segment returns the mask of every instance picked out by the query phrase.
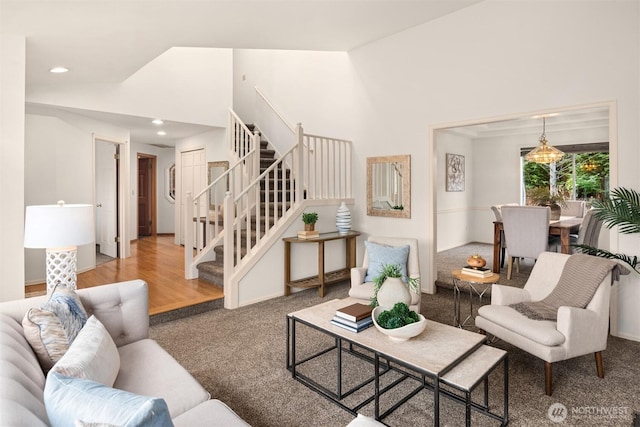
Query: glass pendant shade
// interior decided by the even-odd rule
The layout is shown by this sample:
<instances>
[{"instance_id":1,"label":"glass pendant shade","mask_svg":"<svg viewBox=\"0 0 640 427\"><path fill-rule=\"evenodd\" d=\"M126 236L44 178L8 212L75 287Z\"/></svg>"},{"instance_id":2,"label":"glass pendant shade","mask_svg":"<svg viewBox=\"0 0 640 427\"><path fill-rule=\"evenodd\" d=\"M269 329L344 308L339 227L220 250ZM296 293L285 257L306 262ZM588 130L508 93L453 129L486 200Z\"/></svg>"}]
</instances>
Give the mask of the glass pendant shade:
<instances>
[{"instance_id":1,"label":"glass pendant shade","mask_svg":"<svg viewBox=\"0 0 640 427\"><path fill-rule=\"evenodd\" d=\"M545 120L543 117L543 132L539 139L540 145L535 148L525 156L525 160L533 162L546 164L556 162L562 159L564 153L556 148L548 144L546 139L545 130Z\"/></svg>"}]
</instances>

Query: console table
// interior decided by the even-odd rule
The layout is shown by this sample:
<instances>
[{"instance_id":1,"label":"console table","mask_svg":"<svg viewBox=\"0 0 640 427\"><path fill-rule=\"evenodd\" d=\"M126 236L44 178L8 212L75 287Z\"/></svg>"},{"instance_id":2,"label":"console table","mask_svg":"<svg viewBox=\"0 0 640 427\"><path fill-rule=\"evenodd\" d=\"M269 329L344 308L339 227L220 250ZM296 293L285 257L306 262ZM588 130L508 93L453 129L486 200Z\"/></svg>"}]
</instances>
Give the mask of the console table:
<instances>
[{"instance_id":1,"label":"console table","mask_svg":"<svg viewBox=\"0 0 640 427\"><path fill-rule=\"evenodd\" d=\"M309 239L301 239L297 237L289 237L283 238L284 244L284 292L285 296L290 295L291 287L300 288L309 288L318 287L319 296L324 298L325 285L341 282L350 278L350 269L356 266L356 238L362 233L355 231L349 231L343 234L337 232L320 233L318 237ZM314 276L293 280L291 278L291 244L316 244L318 255L318 274ZM344 240L346 245L345 264L344 268L328 272L325 272L325 241Z\"/></svg>"}]
</instances>

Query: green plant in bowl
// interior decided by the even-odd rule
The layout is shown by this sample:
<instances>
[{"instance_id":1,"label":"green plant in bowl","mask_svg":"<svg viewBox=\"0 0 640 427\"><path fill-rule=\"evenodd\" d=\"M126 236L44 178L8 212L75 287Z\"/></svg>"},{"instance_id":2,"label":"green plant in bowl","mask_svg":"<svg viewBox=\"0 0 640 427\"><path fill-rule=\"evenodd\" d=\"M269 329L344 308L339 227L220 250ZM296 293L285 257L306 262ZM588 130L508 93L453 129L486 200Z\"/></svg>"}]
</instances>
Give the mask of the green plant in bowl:
<instances>
[{"instance_id":1,"label":"green plant in bowl","mask_svg":"<svg viewBox=\"0 0 640 427\"><path fill-rule=\"evenodd\" d=\"M409 308L406 304L399 302L401 303L396 303L392 309L383 311L378 317L377 321L380 326L386 329L394 329L402 327L412 323L418 322L420 319L417 313L409 309Z\"/></svg>"}]
</instances>

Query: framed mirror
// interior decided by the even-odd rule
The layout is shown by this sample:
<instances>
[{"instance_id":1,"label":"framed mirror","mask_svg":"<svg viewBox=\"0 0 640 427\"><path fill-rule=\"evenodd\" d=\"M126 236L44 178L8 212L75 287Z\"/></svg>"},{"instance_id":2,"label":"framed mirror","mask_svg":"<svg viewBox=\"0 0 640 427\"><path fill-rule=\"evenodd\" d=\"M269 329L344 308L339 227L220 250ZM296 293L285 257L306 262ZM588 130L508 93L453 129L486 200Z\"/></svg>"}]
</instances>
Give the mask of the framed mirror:
<instances>
[{"instance_id":1,"label":"framed mirror","mask_svg":"<svg viewBox=\"0 0 640 427\"><path fill-rule=\"evenodd\" d=\"M209 200L210 209L214 211L216 204L219 208L222 205L225 195L228 190L228 179L227 182L221 185L219 184L210 189ZM229 161L215 161L213 162L208 162L208 184L210 184L227 171L229 167Z\"/></svg>"},{"instance_id":2,"label":"framed mirror","mask_svg":"<svg viewBox=\"0 0 640 427\"><path fill-rule=\"evenodd\" d=\"M373 157L367 158L367 215L402 218L411 218L410 205L410 155L399 155L397 156Z\"/></svg>"}]
</instances>

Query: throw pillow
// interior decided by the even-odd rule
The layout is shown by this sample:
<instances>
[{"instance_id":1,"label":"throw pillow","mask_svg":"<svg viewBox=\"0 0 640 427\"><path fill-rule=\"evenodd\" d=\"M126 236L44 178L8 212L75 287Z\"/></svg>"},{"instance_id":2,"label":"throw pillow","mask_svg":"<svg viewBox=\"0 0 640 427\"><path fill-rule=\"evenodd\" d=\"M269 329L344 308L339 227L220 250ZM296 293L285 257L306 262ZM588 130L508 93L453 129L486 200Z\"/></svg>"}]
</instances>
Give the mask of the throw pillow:
<instances>
[{"instance_id":1,"label":"throw pillow","mask_svg":"<svg viewBox=\"0 0 640 427\"><path fill-rule=\"evenodd\" d=\"M396 246L391 246L374 243L369 241L364 241L369 260L368 268L365 278L365 282L372 282L381 272L384 265L393 265L398 264L401 268L403 282L407 282L407 271L406 269L410 245Z\"/></svg>"},{"instance_id":2,"label":"throw pillow","mask_svg":"<svg viewBox=\"0 0 640 427\"><path fill-rule=\"evenodd\" d=\"M88 379L111 387L114 383L120 368L120 359L117 347L107 330L96 317L92 315L67 351L53 367L51 371L70 377Z\"/></svg>"},{"instance_id":3,"label":"throw pillow","mask_svg":"<svg viewBox=\"0 0 640 427\"><path fill-rule=\"evenodd\" d=\"M76 378L70 378L53 371L47 376L44 393L44 401L47 414L52 427L66 427L74 425L75 420L80 420L88 425L103 424L126 427L169 427L173 425L166 402L161 398L143 396L122 390L115 389L94 381Z\"/></svg>"},{"instance_id":4,"label":"throw pillow","mask_svg":"<svg viewBox=\"0 0 640 427\"><path fill-rule=\"evenodd\" d=\"M25 315L22 322L25 336L35 353L45 373L61 358L87 321L87 314L78 296L72 289L56 287L49 300L39 308L32 308Z\"/></svg>"}]
</instances>

